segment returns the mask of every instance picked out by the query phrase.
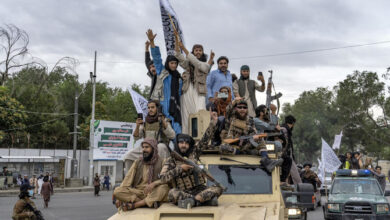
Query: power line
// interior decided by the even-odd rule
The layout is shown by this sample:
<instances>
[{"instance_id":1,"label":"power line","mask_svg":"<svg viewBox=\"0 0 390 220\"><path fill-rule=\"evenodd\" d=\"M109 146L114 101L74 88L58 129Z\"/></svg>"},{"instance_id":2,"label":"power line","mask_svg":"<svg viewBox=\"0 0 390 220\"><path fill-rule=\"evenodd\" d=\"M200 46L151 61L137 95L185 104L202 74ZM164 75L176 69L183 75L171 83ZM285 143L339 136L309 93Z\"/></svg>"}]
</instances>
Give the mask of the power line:
<instances>
[{"instance_id":1,"label":"power line","mask_svg":"<svg viewBox=\"0 0 390 220\"><path fill-rule=\"evenodd\" d=\"M390 39L385 41L380 41L368 43L355 44L351 45L335 47L325 48L314 49L298 51L287 52L275 53L266 54L243 57L235 57L229 59L233 60L250 59L258 58L277 57L282 56L297 55L301 54L312 53L328 51L345 49L354 48L360 47L377 45L390 43ZM115 60L97 60L98 63L109 63L130 64L138 64L145 63L142 61L135 61ZM79 63L90 63L95 61L93 60L85 60L83 61L79 61ZM47 63L50 64L55 64L53 63Z\"/></svg>"},{"instance_id":2,"label":"power line","mask_svg":"<svg viewBox=\"0 0 390 220\"><path fill-rule=\"evenodd\" d=\"M7 132L17 130L23 130L27 128L33 127L39 125L51 122L56 121L60 119L66 118L67 117L72 115L67 115L69 116L65 116L50 120L34 124L27 126L16 128L14 128L6 130L0 130L0 131Z\"/></svg>"},{"instance_id":3,"label":"power line","mask_svg":"<svg viewBox=\"0 0 390 220\"><path fill-rule=\"evenodd\" d=\"M47 115L64 116L70 116L76 114L74 113L68 114L56 113L52 113L40 112L36 112L24 110L13 109L0 106L0 108L5 109L11 111L22 112L30 114L34 114Z\"/></svg>"},{"instance_id":4,"label":"power line","mask_svg":"<svg viewBox=\"0 0 390 220\"><path fill-rule=\"evenodd\" d=\"M385 44L390 43L390 41L381 41L377 42L361 44L357 44L353 45L336 47L326 48L316 49L299 51L291 52L276 53L272 54L268 54L253 56L244 57L230 58L233 60L246 59L259 58L274 57L281 56L285 56L292 55L309 53L320 52L326 51L337 50L352 48L367 46L369 46L381 44Z\"/></svg>"}]
</instances>

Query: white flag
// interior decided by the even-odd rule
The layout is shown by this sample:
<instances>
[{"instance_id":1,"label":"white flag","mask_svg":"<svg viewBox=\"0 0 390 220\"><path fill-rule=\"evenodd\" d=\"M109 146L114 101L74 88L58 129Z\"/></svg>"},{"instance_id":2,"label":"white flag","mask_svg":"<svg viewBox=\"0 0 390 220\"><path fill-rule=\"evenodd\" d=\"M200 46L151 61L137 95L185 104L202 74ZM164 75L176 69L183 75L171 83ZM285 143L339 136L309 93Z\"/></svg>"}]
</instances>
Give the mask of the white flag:
<instances>
[{"instance_id":1,"label":"white flag","mask_svg":"<svg viewBox=\"0 0 390 220\"><path fill-rule=\"evenodd\" d=\"M143 115L143 117L144 121L148 113L148 109L147 107L148 101L141 95L136 92L130 88L128 88L128 90L130 93L132 97L133 102L136 108L137 113L142 113Z\"/></svg>"},{"instance_id":2,"label":"white flag","mask_svg":"<svg viewBox=\"0 0 390 220\"><path fill-rule=\"evenodd\" d=\"M337 156L332 149L326 142L323 138L322 141L322 147L321 156L322 166L323 166L325 171L328 172L333 172L337 171L341 164L341 163Z\"/></svg>"},{"instance_id":3,"label":"white flag","mask_svg":"<svg viewBox=\"0 0 390 220\"><path fill-rule=\"evenodd\" d=\"M343 136L342 134L342 130L339 135L335 135L335 137L334 142L332 148L335 150L340 148L342 136Z\"/></svg>"},{"instance_id":4,"label":"white flag","mask_svg":"<svg viewBox=\"0 0 390 220\"><path fill-rule=\"evenodd\" d=\"M324 183L324 175L325 177L324 169L322 161L318 158L317 161L318 159L318 176L322 183L323 181Z\"/></svg>"},{"instance_id":5,"label":"white flag","mask_svg":"<svg viewBox=\"0 0 390 220\"><path fill-rule=\"evenodd\" d=\"M184 44L184 41L182 29L179 23L178 17L177 16L169 1L170 0L160 0L160 6L162 22L165 40L167 52L168 55L174 55L175 47L175 41L174 28L171 23L171 18L176 30L179 34L181 42Z\"/></svg>"}]
</instances>

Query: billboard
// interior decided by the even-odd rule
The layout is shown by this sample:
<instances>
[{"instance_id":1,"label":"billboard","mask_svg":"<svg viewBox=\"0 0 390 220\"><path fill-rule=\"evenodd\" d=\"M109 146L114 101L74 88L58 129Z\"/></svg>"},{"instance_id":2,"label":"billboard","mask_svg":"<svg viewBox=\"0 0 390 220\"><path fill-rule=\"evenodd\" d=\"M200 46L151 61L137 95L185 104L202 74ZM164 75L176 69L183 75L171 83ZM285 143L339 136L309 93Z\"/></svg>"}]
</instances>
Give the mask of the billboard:
<instances>
[{"instance_id":1,"label":"billboard","mask_svg":"<svg viewBox=\"0 0 390 220\"><path fill-rule=\"evenodd\" d=\"M124 155L134 146L134 138L132 134L135 129L136 125L135 123L123 122L111 121L99 120L95 120L94 127L95 131L94 136L94 143L93 160L123 160Z\"/></svg>"}]
</instances>

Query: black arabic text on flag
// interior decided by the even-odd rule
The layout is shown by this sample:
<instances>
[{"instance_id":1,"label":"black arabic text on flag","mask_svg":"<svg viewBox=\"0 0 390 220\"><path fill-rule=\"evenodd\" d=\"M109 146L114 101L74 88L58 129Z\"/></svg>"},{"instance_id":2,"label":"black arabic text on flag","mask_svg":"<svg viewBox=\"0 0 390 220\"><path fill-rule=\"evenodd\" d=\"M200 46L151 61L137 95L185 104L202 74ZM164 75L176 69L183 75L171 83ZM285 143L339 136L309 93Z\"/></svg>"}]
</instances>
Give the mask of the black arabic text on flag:
<instances>
[{"instance_id":1,"label":"black arabic text on flag","mask_svg":"<svg viewBox=\"0 0 390 220\"><path fill-rule=\"evenodd\" d=\"M175 41L174 28L171 24L171 18L176 30L180 35L180 39L183 43L184 45L184 40L182 30L179 23L177 16L175 12L171 6L169 2L169 0L160 0L160 5L162 22L167 52L168 55L174 55L175 47Z\"/></svg>"}]
</instances>

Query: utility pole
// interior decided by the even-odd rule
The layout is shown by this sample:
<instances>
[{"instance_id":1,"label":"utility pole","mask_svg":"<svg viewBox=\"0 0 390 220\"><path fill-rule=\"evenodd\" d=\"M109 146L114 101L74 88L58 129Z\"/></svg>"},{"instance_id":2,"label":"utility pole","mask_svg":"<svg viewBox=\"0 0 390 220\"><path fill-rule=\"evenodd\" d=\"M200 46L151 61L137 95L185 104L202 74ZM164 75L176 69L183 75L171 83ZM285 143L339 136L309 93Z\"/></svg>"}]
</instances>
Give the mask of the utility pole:
<instances>
[{"instance_id":1,"label":"utility pole","mask_svg":"<svg viewBox=\"0 0 390 220\"><path fill-rule=\"evenodd\" d=\"M78 175L77 169L78 171L78 162L76 157L77 147L77 133L78 115L78 105L79 93L77 88L76 87L75 94L74 115L74 131L72 132L73 134L73 156L71 162L71 178L76 178L78 177L77 173Z\"/></svg>"},{"instance_id":2,"label":"utility pole","mask_svg":"<svg viewBox=\"0 0 390 220\"><path fill-rule=\"evenodd\" d=\"M89 156L89 165L90 163L89 170L89 186L92 186L93 184L93 165L93 160L94 140L94 131L95 111L95 103L96 83L96 65L97 53L95 50L94 66L94 70L93 74L92 71L90 74L92 86L93 91L92 92L93 97L92 98L92 109L90 127L90 137Z\"/></svg>"}]
</instances>

